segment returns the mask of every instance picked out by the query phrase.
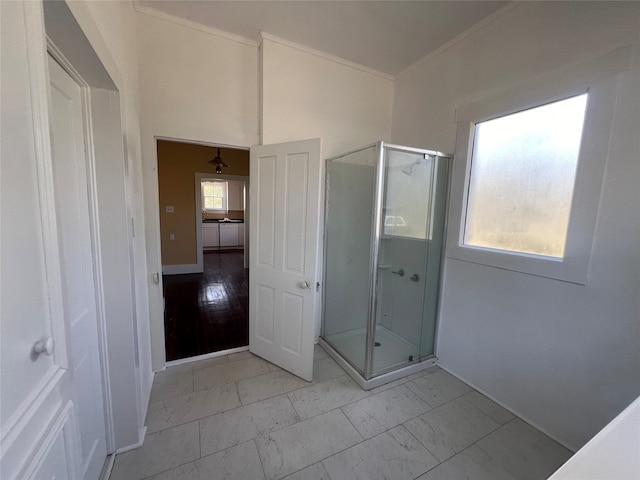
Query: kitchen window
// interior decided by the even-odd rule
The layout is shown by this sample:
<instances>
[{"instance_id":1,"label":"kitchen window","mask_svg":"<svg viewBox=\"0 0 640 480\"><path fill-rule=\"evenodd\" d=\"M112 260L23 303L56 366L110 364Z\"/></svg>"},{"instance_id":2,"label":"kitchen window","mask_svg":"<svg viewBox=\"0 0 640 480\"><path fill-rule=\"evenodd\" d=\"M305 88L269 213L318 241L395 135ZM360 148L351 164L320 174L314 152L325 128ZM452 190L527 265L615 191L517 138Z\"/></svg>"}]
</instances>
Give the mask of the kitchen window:
<instances>
[{"instance_id":1,"label":"kitchen window","mask_svg":"<svg viewBox=\"0 0 640 480\"><path fill-rule=\"evenodd\" d=\"M228 209L228 183L219 181L211 182L202 182L201 186L202 194L202 207L205 211L226 213Z\"/></svg>"}]
</instances>

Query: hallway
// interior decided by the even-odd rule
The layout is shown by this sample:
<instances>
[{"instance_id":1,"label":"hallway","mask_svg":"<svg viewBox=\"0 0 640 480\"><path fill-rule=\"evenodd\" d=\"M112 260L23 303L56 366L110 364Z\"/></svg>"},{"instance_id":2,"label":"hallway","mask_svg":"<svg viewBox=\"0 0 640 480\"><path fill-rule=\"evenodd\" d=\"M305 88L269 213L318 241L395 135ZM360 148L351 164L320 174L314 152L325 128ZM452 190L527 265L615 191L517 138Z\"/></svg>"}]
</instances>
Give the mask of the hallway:
<instances>
[{"instance_id":1,"label":"hallway","mask_svg":"<svg viewBox=\"0 0 640 480\"><path fill-rule=\"evenodd\" d=\"M204 274L163 275L163 287L165 302L165 329L167 362L248 345L248 269L244 268L244 251L233 251L209 252L204 254Z\"/></svg>"}]
</instances>

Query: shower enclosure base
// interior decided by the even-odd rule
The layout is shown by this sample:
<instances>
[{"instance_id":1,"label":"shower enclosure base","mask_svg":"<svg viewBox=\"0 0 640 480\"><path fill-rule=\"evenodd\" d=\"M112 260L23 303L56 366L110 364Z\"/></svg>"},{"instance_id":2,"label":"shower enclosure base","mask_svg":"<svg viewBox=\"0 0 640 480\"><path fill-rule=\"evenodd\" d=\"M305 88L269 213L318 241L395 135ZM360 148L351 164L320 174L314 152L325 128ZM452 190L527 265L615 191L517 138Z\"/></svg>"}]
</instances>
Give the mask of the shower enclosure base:
<instances>
[{"instance_id":1,"label":"shower enclosure base","mask_svg":"<svg viewBox=\"0 0 640 480\"><path fill-rule=\"evenodd\" d=\"M372 372L376 372L393 368L398 368L406 364L410 357L417 360L419 355L418 347L405 340L382 325L376 325L375 340L378 344L374 351ZM342 355L352 361L359 370L364 371L364 360L365 356L366 334L366 329L358 329L327 336L326 338Z\"/></svg>"},{"instance_id":2,"label":"shower enclosure base","mask_svg":"<svg viewBox=\"0 0 640 480\"><path fill-rule=\"evenodd\" d=\"M364 379L362 375L333 348L324 338L321 337L317 340L320 345L356 382L362 389L369 390L412 374L436 365L437 359L434 355L431 356L393 371L376 376L368 380ZM365 345L361 338L355 345ZM348 334L340 334L344 336L351 334L355 335L355 332L348 332ZM331 340L335 342L337 336L332 336ZM408 357L404 357L403 363L405 363ZM377 363L374 355L374 366ZM359 334L364 335L364 331ZM357 340L352 337L352 340Z\"/></svg>"}]
</instances>

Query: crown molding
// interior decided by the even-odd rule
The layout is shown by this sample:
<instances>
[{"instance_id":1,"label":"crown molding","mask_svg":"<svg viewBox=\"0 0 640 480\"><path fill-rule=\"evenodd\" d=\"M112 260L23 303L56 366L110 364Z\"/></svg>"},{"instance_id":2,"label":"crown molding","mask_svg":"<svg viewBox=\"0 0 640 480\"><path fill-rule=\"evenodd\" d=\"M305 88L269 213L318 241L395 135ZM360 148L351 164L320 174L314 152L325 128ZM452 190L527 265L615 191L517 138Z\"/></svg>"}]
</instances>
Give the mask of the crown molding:
<instances>
[{"instance_id":1,"label":"crown molding","mask_svg":"<svg viewBox=\"0 0 640 480\"><path fill-rule=\"evenodd\" d=\"M393 75L388 74L345 59L319 50L314 49L305 45L293 42L266 32L261 31L258 36L256 42L258 46L261 46L264 40L266 40L286 46L290 48L296 49L305 53L349 67L371 75L377 76L386 80L393 81L394 79Z\"/></svg>"},{"instance_id":2,"label":"crown molding","mask_svg":"<svg viewBox=\"0 0 640 480\"><path fill-rule=\"evenodd\" d=\"M136 12L150 16L172 23L208 34L227 40L232 41L249 46L254 47L258 46L257 42L249 38L227 32L213 27L209 27L202 24L181 18L174 15L159 11L151 7L140 5L138 1L133 1L134 7Z\"/></svg>"}]
</instances>

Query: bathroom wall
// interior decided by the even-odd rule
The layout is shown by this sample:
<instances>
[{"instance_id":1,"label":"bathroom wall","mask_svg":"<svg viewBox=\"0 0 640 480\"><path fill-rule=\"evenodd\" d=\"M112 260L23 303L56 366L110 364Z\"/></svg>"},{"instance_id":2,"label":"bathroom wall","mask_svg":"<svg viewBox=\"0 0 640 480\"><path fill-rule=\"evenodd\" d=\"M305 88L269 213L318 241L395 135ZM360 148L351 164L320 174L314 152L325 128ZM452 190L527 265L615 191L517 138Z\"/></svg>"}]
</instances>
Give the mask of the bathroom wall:
<instances>
[{"instance_id":1,"label":"bathroom wall","mask_svg":"<svg viewBox=\"0 0 640 480\"><path fill-rule=\"evenodd\" d=\"M640 146L637 135L640 122L640 57L638 48L640 5L636 2L518 2L501 11L492 21L406 71L395 82L392 140L396 143L422 145L452 153L457 129L453 119L457 108L548 73L603 54L621 45L632 45L631 68L620 77L616 110L605 172L587 282L584 286L446 258L437 352L441 366L486 393L573 450L581 446L640 394L640 254L640 217L637 210L640 203Z\"/></svg>"},{"instance_id":2,"label":"bathroom wall","mask_svg":"<svg viewBox=\"0 0 640 480\"><path fill-rule=\"evenodd\" d=\"M305 47L282 41L276 37L264 36L261 46L261 119L262 143L267 144L322 137L323 141L322 157L326 158L365 146L379 140L388 140L391 132L391 112L393 83L390 77L349 64L345 61L315 52Z\"/></svg>"},{"instance_id":3,"label":"bathroom wall","mask_svg":"<svg viewBox=\"0 0 640 480\"><path fill-rule=\"evenodd\" d=\"M177 139L244 147L249 147L258 143L258 53L255 42L150 11L136 5L138 67L140 86L140 132L142 144L145 208L146 249L149 273L162 272L156 138ZM155 371L163 369L165 364L163 299L160 286L150 290L149 301L152 335L153 365Z\"/></svg>"}]
</instances>

